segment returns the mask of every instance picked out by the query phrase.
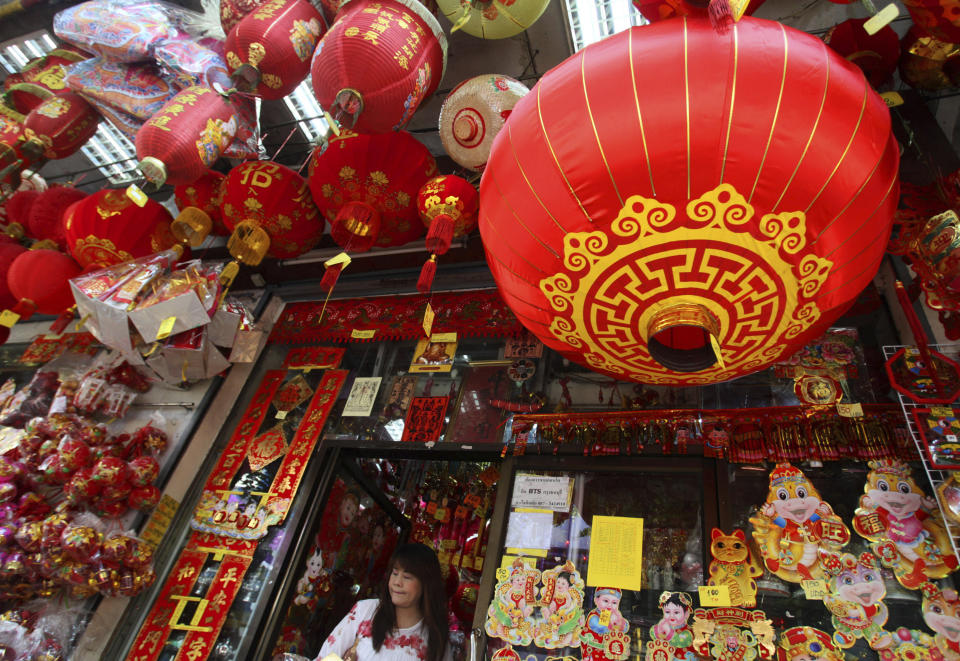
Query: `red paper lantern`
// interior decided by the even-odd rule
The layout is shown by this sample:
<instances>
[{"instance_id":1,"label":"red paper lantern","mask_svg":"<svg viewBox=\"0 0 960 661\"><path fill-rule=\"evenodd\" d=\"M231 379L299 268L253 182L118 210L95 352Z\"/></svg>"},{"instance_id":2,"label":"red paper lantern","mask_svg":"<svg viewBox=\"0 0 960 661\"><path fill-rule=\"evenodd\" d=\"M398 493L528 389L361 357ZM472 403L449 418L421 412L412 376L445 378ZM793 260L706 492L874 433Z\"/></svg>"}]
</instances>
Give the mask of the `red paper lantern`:
<instances>
[{"instance_id":1,"label":"red paper lantern","mask_svg":"<svg viewBox=\"0 0 960 661\"><path fill-rule=\"evenodd\" d=\"M23 253L26 252L26 248L17 243L0 243L0 309L10 309L16 304L17 300L11 293L8 283L7 278L10 267L15 259Z\"/></svg>"},{"instance_id":2,"label":"red paper lantern","mask_svg":"<svg viewBox=\"0 0 960 661\"><path fill-rule=\"evenodd\" d=\"M331 235L344 249L361 252L373 246L384 247L403 245L423 235L424 227L417 214L416 195L424 183L437 172L435 160L424 145L405 132L370 135L344 131L339 137L331 139L326 151L315 150L312 158L309 179L310 189L319 208L331 223Z\"/></svg>"},{"instance_id":3,"label":"red paper lantern","mask_svg":"<svg viewBox=\"0 0 960 661\"><path fill-rule=\"evenodd\" d=\"M137 167L150 182L158 186L167 183L174 185L190 183L205 174L232 141L237 131L237 110L226 96L203 86L191 86L182 90L173 97L139 129L135 140L137 156L140 160Z\"/></svg>"},{"instance_id":4,"label":"red paper lantern","mask_svg":"<svg viewBox=\"0 0 960 661\"><path fill-rule=\"evenodd\" d=\"M824 41L839 54L860 68L872 86L876 88L889 81L897 66L900 54L900 46L898 34L888 25L872 35L867 33L864 28L865 18L849 19L833 27L824 37Z\"/></svg>"},{"instance_id":5,"label":"red paper lantern","mask_svg":"<svg viewBox=\"0 0 960 661\"><path fill-rule=\"evenodd\" d=\"M84 269L94 266L103 267L119 263L173 247L177 243L170 230L171 215L160 203L148 199L144 207L139 207L120 190L101 190L70 206L64 213L64 225L67 244L71 254Z\"/></svg>"},{"instance_id":6,"label":"red paper lantern","mask_svg":"<svg viewBox=\"0 0 960 661\"><path fill-rule=\"evenodd\" d=\"M63 217L64 213L72 204L85 198L86 194L70 186L52 186L47 190L40 193L30 209L29 220L29 230L31 235L37 238L53 241L62 249L66 249L66 240Z\"/></svg>"},{"instance_id":7,"label":"red paper lantern","mask_svg":"<svg viewBox=\"0 0 960 661\"><path fill-rule=\"evenodd\" d=\"M279 99L291 93L306 77L310 70L310 59L326 25L322 16L307 0L269 0L241 20L230 32L225 44L226 61L232 77L241 91L252 93L265 99Z\"/></svg>"},{"instance_id":8,"label":"red paper lantern","mask_svg":"<svg viewBox=\"0 0 960 661\"><path fill-rule=\"evenodd\" d=\"M424 294L430 291L437 268L436 256L445 254L449 250L452 238L465 236L476 226L479 197L473 186L463 178L453 175L442 175L430 179L419 191L417 201L418 209L421 219L429 227L426 238L426 246L431 255L430 259L423 265L417 284L417 290Z\"/></svg>"},{"instance_id":9,"label":"red paper lantern","mask_svg":"<svg viewBox=\"0 0 960 661\"><path fill-rule=\"evenodd\" d=\"M505 131L497 136L481 186L480 226L489 264L504 299L527 328L563 355L615 378L676 385L723 381L761 369L820 335L871 280L883 256L897 202L898 146L890 131L890 112L857 69L816 38L775 22L746 17L721 34L705 19L683 19L630 29L584 49L550 72L514 109ZM714 342L723 358L718 364Z\"/></svg>"},{"instance_id":10,"label":"red paper lantern","mask_svg":"<svg viewBox=\"0 0 960 661\"><path fill-rule=\"evenodd\" d=\"M198 208L209 216L212 222L212 233L219 236L226 236L231 233L223 221L220 205L226 176L218 172L211 170L190 183L177 185L174 189L175 200L178 208L183 209L190 206Z\"/></svg>"},{"instance_id":11,"label":"red paper lantern","mask_svg":"<svg viewBox=\"0 0 960 661\"><path fill-rule=\"evenodd\" d=\"M14 308L22 306L20 316L27 319L33 311L49 315L55 315L72 306L74 302L68 281L81 273L81 268L68 256L57 251L40 249L26 251L15 258L7 273L7 280L11 293L20 303Z\"/></svg>"},{"instance_id":12,"label":"red paper lantern","mask_svg":"<svg viewBox=\"0 0 960 661\"><path fill-rule=\"evenodd\" d=\"M633 0L634 7L651 23L675 17L708 17L712 13L719 16L732 14L727 0ZM763 4L765 0L750 0L743 15L751 15Z\"/></svg>"},{"instance_id":13,"label":"red paper lantern","mask_svg":"<svg viewBox=\"0 0 960 661\"><path fill-rule=\"evenodd\" d=\"M277 258L292 258L310 250L319 242L325 227L325 223L311 197L304 179L291 169L270 161L248 161L231 170L223 186L222 209L224 221L232 234L227 246L234 257L245 264L256 265L267 255Z\"/></svg>"},{"instance_id":14,"label":"red paper lantern","mask_svg":"<svg viewBox=\"0 0 960 661\"><path fill-rule=\"evenodd\" d=\"M447 46L446 38L435 18L416 0L352 0L340 10L336 21L318 45L311 67L313 89L319 104L326 109L344 126L362 133L378 133L398 130L404 127L422 102L435 92L445 70Z\"/></svg>"},{"instance_id":15,"label":"red paper lantern","mask_svg":"<svg viewBox=\"0 0 960 661\"><path fill-rule=\"evenodd\" d=\"M904 0L903 4L909 12L914 24L911 29L915 28L921 34L929 36L946 43L960 43L960 4L955 0Z\"/></svg>"},{"instance_id":16,"label":"red paper lantern","mask_svg":"<svg viewBox=\"0 0 960 661\"><path fill-rule=\"evenodd\" d=\"M96 132L100 117L96 110L80 96L72 92L62 92L45 100L28 114L24 121L24 136L26 140L22 148L23 152L35 160L42 158L55 159L64 158L78 151Z\"/></svg>"},{"instance_id":17,"label":"red paper lantern","mask_svg":"<svg viewBox=\"0 0 960 661\"><path fill-rule=\"evenodd\" d=\"M40 57L31 60L17 73L9 75L4 82L4 86L9 92L8 97L10 105L23 113L27 113L39 104L46 96L40 96L35 92L38 87L54 95L66 89L66 68L75 63L91 57L69 47L55 49Z\"/></svg>"}]
</instances>

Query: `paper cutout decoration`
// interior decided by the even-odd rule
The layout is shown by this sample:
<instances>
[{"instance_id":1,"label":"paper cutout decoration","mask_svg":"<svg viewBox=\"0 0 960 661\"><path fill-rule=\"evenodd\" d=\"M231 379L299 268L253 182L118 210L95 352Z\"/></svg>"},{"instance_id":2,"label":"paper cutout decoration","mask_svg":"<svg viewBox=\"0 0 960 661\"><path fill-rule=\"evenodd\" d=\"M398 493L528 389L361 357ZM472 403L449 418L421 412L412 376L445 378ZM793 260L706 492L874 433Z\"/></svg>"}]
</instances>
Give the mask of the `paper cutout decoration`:
<instances>
[{"instance_id":1,"label":"paper cutout decoration","mask_svg":"<svg viewBox=\"0 0 960 661\"><path fill-rule=\"evenodd\" d=\"M618 588L598 587L593 594L594 607L587 615L580 635L581 661L597 661L620 660L628 658L630 651L630 643L627 633L630 624L620 613L621 592Z\"/></svg>"},{"instance_id":2,"label":"paper cutout decoration","mask_svg":"<svg viewBox=\"0 0 960 661\"><path fill-rule=\"evenodd\" d=\"M775 636L771 621L762 610L747 610L735 607L708 609L696 608L693 627L695 652L700 657L713 659L717 661L754 661L758 659L771 659L775 652Z\"/></svg>"},{"instance_id":3,"label":"paper cutout decoration","mask_svg":"<svg viewBox=\"0 0 960 661\"><path fill-rule=\"evenodd\" d=\"M290 349L282 365L285 369L302 369L308 371L314 369L335 369L339 366L345 352L345 348L339 347L299 347Z\"/></svg>"},{"instance_id":4,"label":"paper cutout decoration","mask_svg":"<svg viewBox=\"0 0 960 661\"><path fill-rule=\"evenodd\" d=\"M860 504L854 515L853 526L857 533L872 542L871 548L885 566L893 570L897 579L905 588L916 589L929 578L942 578L956 570L958 563L937 504L915 483L910 467L898 461L883 460L869 462L870 467Z\"/></svg>"},{"instance_id":5,"label":"paper cutout decoration","mask_svg":"<svg viewBox=\"0 0 960 661\"><path fill-rule=\"evenodd\" d=\"M928 627L934 631L935 635L931 641L927 641L929 659L934 657L930 653L934 647L945 659L956 659L960 654L960 597L956 590L948 589L942 590L932 583L928 582L922 585L921 589L923 594L922 611L924 620Z\"/></svg>"},{"instance_id":6,"label":"paper cutout decoration","mask_svg":"<svg viewBox=\"0 0 960 661\"><path fill-rule=\"evenodd\" d=\"M414 352L414 357L408 371L412 373L433 372L447 372L451 370L456 352L457 342L435 342L423 337L418 343Z\"/></svg>"},{"instance_id":7,"label":"paper cutout decoration","mask_svg":"<svg viewBox=\"0 0 960 661\"><path fill-rule=\"evenodd\" d=\"M822 563L830 578L828 584L830 592L824 599L824 604L831 613L834 630L833 641L839 647L847 649L853 646L859 638L863 638L874 650L885 649L894 644L893 636L883 628L888 618L888 610L882 599L886 596L886 587L874 556L864 551L859 557L848 554L823 554Z\"/></svg>"},{"instance_id":8,"label":"paper cutout decoration","mask_svg":"<svg viewBox=\"0 0 960 661\"><path fill-rule=\"evenodd\" d=\"M960 470L960 408L946 407L933 407L928 409L924 408L916 408L912 410L923 441L922 447L931 467L940 470Z\"/></svg>"},{"instance_id":9,"label":"paper cutout decoration","mask_svg":"<svg viewBox=\"0 0 960 661\"><path fill-rule=\"evenodd\" d=\"M659 622L650 629L650 641L646 647L646 661L667 661L690 658L695 654L693 646L694 635L688 621L693 611L691 597L685 592L662 592L659 598L659 606L663 614Z\"/></svg>"},{"instance_id":10,"label":"paper cutout decoration","mask_svg":"<svg viewBox=\"0 0 960 661\"><path fill-rule=\"evenodd\" d=\"M802 471L788 463L780 463L770 474L769 490L766 502L750 519L753 528L752 535L768 570L784 580L795 583L808 579L824 578L823 571L817 561L819 550L838 551L850 540L850 531L839 516L835 515L830 505L821 499L818 491Z\"/></svg>"},{"instance_id":11,"label":"paper cutout decoration","mask_svg":"<svg viewBox=\"0 0 960 661\"><path fill-rule=\"evenodd\" d=\"M839 401L844 396L839 382L829 376L811 375L805 375L794 379L794 391L797 397L806 404L817 405L830 405Z\"/></svg>"},{"instance_id":12,"label":"paper cutout decoration","mask_svg":"<svg viewBox=\"0 0 960 661\"><path fill-rule=\"evenodd\" d=\"M584 583L572 562L568 562L543 572L539 600L541 618L536 624L534 630L534 642L537 647L548 649L556 649L572 646L579 639L583 622Z\"/></svg>"},{"instance_id":13,"label":"paper cutout decoration","mask_svg":"<svg viewBox=\"0 0 960 661\"><path fill-rule=\"evenodd\" d=\"M763 570L754 558L746 541L743 530L737 529L730 535L725 535L721 530L714 528L711 533L711 543L710 550L712 559L709 568L710 577L708 581L709 586L724 585L728 586L731 606L756 607L757 584L754 579L762 575Z\"/></svg>"},{"instance_id":14,"label":"paper cutout decoration","mask_svg":"<svg viewBox=\"0 0 960 661\"><path fill-rule=\"evenodd\" d=\"M780 635L779 642L781 657L784 661L791 661L798 657L823 661L844 661L844 655L836 649L829 634L809 626L800 626L788 629Z\"/></svg>"},{"instance_id":15,"label":"paper cutout decoration","mask_svg":"<svg viewBox=\"0 0 960 661\"><path fill-rule=\"evenodd\" d=\"M297 374L295 377L280 387L274 398L272 403L278 412L277 417L281 418L311 397L313 395L313 391L302 374Z\"/></svg>"},{"instance_id":16,"label":"paper cutout decoration","mask_svg":"<svg viewBox=\"0 0 960 661\"><path fill-rule=\"evenodd\" d=\"M258 471L286 454L287 449L286 437L283 427L283 423L278 423L277 425L254 438L249 447L246 455L251 471Z\"/></svg>"},{"instance_id":17,"label":"paper cutout decoration","mask_svg":"<svg viewBox=\"0 0 960 661\"><path fill-rule=\"evenodd\" d=\"M444 417L449 397L417 397L412 400L407 415L401 440L407 442L433 443L437 441L444 428Z\"/></svg>"},{"instance_id":18,"label":"paper cutout decoration","mask_svg":"<svg viewBox=\"0 0 960 661\"><path fill-rule=\"evenodd\" d=\"M540 577L540 571L528 568L519 557L513 563L509 571L498 570L498 581L492 602L488 609L485 630L489 636L504 640L513 645L523 646L532 643L535 625L534 610L537 603L535 587Z\"/></svg>"}]
</instances>

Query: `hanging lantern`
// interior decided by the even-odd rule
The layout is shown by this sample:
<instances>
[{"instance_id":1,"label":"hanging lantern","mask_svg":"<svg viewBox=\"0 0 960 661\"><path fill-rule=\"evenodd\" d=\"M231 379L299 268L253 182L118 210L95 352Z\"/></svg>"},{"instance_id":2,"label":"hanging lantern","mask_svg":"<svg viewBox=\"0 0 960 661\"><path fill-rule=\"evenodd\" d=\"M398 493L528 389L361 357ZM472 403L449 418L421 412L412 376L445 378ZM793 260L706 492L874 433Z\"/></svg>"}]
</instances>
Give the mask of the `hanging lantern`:
<instances>
[{"instance_id":1,"label":"hanging lantern","mask_svg":"<svg viewBox=\"0 0 960 661\"><path fill-rule=\"evenodd\" d=\"M899 68L901 79L913 88L929 91L935 91L951 87L960 82L960 70L960 45L941 41L933 37L926 36L915 26L911 26L901 42L901 54Z\"/></svg>"},{"instance_id":2,"label":"hanging lantern","mask_svg":"<svg viewBox=\"0 0 960 661\"><path fill-rule=\"evenodd\" d=\"M446 254L453 239L465 236L476 227L479 204L479 197L475 188L463 178L451 175L442 175L430 179L420 190L417 197L417 205L420 216L429 229L426 238L426 246L431 255L430 259L423 265L417 287L421 293L426 293L431 289L436 269L436 256Z\"/></svg>"},{"instance_id":3,"label":"hanging lantern","mask_svg":"<svg viewBox=\"0 0 960 661\"><path fill-rule=\"evenodd\" d=\"M439 120L439 133L445 150L457 164L475 171L482 171L487 161L493 141L502 128L517 102L529 92L528 88L518 81L510 77L496 74L487 74L468 79L455 87L445 99L441 108Z\"/></svg>"},{"instance_id":4,"label":"hanging lantern","mask_svg":"<svg viewBox=\"0 0 960 661\"><path fill-rule=\"evenodd\" d=\"M60 249L66 249L66 240L63 218L65 210L74 203L85 198L86 194L71 186L53 186L39 195L29 209L28 228L31 235L37 239L53 241Z\"/></svg>"},{"instance_id":5,"label":"hanging lantern","mask_svg":"<svg viewBox=\"0 0 960 661\"><path fill-rule=\"evenodd\" d=\"M238 89L266 99L279 99L291 93L306 77L310 70L310 60L318 41L324 32L325 23L321 14L306 0L269 0L242 19L230 32L225 44L227 66Z\"/></svg>"},{"instance_id":6,"label":"hanging lantern","mask_svg":"<svg viewBox=\"0 0 960 661\"><path fill-rule=\"evenodd\" d=\"M745 15L752 15L766 0L750 0L746 3L737 1L717 0L633 0L634 7L651 23L675 17L682 17L701 18L715 16L719 19L729 16L738 21Z\"/></svg>"},{"instance_id":7,"label":"hanging lantern","mask_svg":"<svg viewBox=\"0 0 960 661\"><path fill-rule=\"evenodd\" d=\"M74 259L84 268L109 266L171 248L178 243L170 231L171 215L162 204L148 199L143 207L139 207L121 190L101 190L70 206L64 213L64 226L67 244Z\"/></svg>"},{"instance_id":8,"label":"hanging lantern","mask_svg":"<svg viewBox=\"0 0 960 661\"><path fill-rule=\"evenodd\" d=\"M453 23L452 32L462 29L466 33L482 39L501 39L514 36L522 32L538 20L549 4L550 0L437 0L438 7L445 17Z\"/></svg>"},{"instance_id":9,"label":"hanging lantern","mask_svg":"<svg viewBox=\"0 0 960 661\"><path fill-rule=\"evenodd\" d=\"M23 319L27 319L34 313L56 315L74 304L73 298L68 281L81 273L80 267L68 256L57 251L40 249L25 251L14 259L7 273L7 281L11 294L18 302L13 309Z\"/></svg>"},{"instance_id":10,"label":"hanging lantern","mask_svg":"<svg viewBox=\"0 0 960 661\"><path fill-rule=\"evenodd\" d=\"M417 215L416 196L422 185L437 172L435 160L424 145L405 132L370 135L347 131L332 139L326 151L316 149L311 159L309 185L313 198L321 212L331 223L331 235L340 246L349 251L363 252L374 246L383 247L403 245L423 235L424 227Z\"/></svg>"},{"instance_id":11,"label":"hanging lantern","mask_svg":"<svg viewBox=\"0 0 960 661\"><path fill-rule=\"evenodd\" d=\"M911 243L908 258L926 294L927 305L933 309L960 310L960 219L951 208L944 212L930 218L915 235Z\"/></svg>"},{"instance_id":12,"label":"hanging lantern","mask_svg":"<svg viewBox=\"0 0 960 661\"><path fill-rule=\"evenodd\" d=\"M860 68L871 85L876 88L888 82L896 69L900 54L900 46L898 34L889 26L884 27L874 34L868 34L864 28L867 18L849 19L831 28L824 37L824 41L840 55Z\"/></svg>"},{"instance_id":13,"label":"hanging lantern","mask_svg":"<svg viewBox=\"0 0 960 661\"><path fill-rule=\"evenodd\" d=\"M28 114L24 121L24 136L26 140L22 147L22 151L33 160L65 158L79 150L96 132L100 116L93 107L78 95L72 92L62 92L45 100Z\"/></svg>"},{"instance_id":14,"label":"hanging lantern","mask_svg":"<svg viewBox=\"0 0 960 661\"><path fill-rule=\"evenodd\" d=\"M17 299L12 296L7 280L7 276L10 267L15 259L21 254L26 252L26 248L17 243L5 243L0 243L0 309L10 309L17 303Z\"/></svg>"},{"instance_id":15,"label":"hanging lantern","mask_svg":"<svg viewBox=\"0 0 960 661\"><path fill-rule=\"evenodd\" d=\"M44 55L30 60L22 67L18 73L10 74L4 82L4 86L9 90L17 85L26 83L40 86L55 94L66 88L65 79L67 68L75 63L89 58L90 56L70 46L63 46L50 51ZM16 101L13 106L17 107Z\"/></svg>"},{"instance_id":16,"label":"hanging lantern","mask_svg":"<svg viewBox=\"0 0 960 661\"><path fill-rule=\"evenodd\" d=\"M212 224L211 233L220 236L227 236L231 233L224 223L221 210L221 200L226 176L210 169L205 174L188 184L177 185L174 189L174 196L178 208L195 207L204 212L210 219Z\"/></svg>"},{"instance_id":17,"label":"hanging lantern","mask_svg":"<svg viewBox=\"0 0 960 661\"><path fill-rule=\"evenodd\" d=\"M422 102L436 91L446 67L447 41L436 19L416 0L352 0L341 9L336 21L318 45L311 67L313 89L318 102L341 126L363 133L379 133L398 130L406 125Z\"/></svg>"},{"instance_id":18,"label":"hanging lantern","mask_svg":"<svg viewBox=\"0 0 960 661\"><path fill-rule=\"evenodd\" d=\"M136 139L137 156L140 161L137 166L149 182L157 186L167 183L175 185L189 183L204 175L234 138L237 128L236 109L225 95L203 86L191 86L179 92L169 101L138 131Z\"/></svg>"},{"instance_id":19,"label":"hanging lantern","mask_svg":"<svg viewBox=\"0 0 960 661\"><path fill-rule=\"evenodd\" d=\"M24 159L20 151L20 147L23 143L23 136L22 115L20 120L0 114L0 201L4 200L18 188L20 181L20 172L24 165ZM0 103L0 108L4 107Z\"/></svg>"},{"instance_id":20,"label":"hanging lantern","mask_svg":"<svg viewBox=\"0 0 960 661\"><path fill-rule=\"evenodd\" d=\"M921 35L929 36L943 42L956 44L960 43L960 7L955 0L904 0L903 4L908 11L913 22L911 30L915 29Z\"/></svg>"},{"instance_id":21,"label":"hanging lantern","mask_svg":"<svg viewBox=\"0 0 960 661\"><path fill-rule=\"evenodd\" d=\"M223 185L222 210L224 222L232 233L228 242L229 252L241 263L256 266L266 256L283 259L295 257L312 249L320 241L326 223L312 200L305 180L291 169L270 161L248 161L232 169Z\"/></svg>"},{"instance_id":22,"label":"hanging lantern","mask_svg":"<svg viewBox=\"0 0 960 661\"><path fill-rule=\"evenodd\" d=\"M36 191L26 190L17 190L10 195L5 204L7 216L6 223L17 228L21 236L24 229L29 225L30 211L33 205L40 193Z\"/></svg>"},{"instance_id":23,"label":"hanging lantern","mask_svg":"<svg viewBox=\"0 0 960 661\"><path fill-rule=\"evenodd\" d=\"M820 335L869 283L882 259L897 201L898 146L891 133L889 111L858 70L812 36L774 22L747 17L719 34L706 19L685 19L632 28L582 50L545 76L515 107L506 130L497 137L481 185L480 227L489 265L504 298L525 326L553 349L600 372L645 383L687 384L719 382L761 369Z\"/></svg>"}]
</instances>

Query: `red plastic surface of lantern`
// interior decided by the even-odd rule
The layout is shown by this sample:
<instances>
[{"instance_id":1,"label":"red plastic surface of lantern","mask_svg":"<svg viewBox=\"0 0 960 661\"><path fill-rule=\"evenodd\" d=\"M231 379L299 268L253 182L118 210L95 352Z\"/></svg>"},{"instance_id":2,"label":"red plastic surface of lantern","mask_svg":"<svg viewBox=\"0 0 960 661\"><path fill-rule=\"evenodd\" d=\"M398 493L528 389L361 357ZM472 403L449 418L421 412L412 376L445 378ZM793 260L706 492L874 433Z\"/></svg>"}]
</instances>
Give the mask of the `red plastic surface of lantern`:
<instances>
[{"instance_id":1,"label":"red plastic surface of lantern","mask_svg":"<svg viewBox=\"0 0 960 661\"><path fill-rule=\"evenodd\" d=\"M337 217L342 207L351 202L365 203L379 214L379 231L370 244L379 247L402 245L423 236L424 226L418 217L416 198L418 191L436 172L435 160L425 146L406 132L371 135L344 131L341 136L331 139L327 150L321 154L316 150L311 160L309 180L310 190L320 210L332 224L331 233L341 246L354 251L361 251L371 246L362 237L339 233Z\"/></svg>"},{"instance_id":2,"label":"red plastic surface of lantern","mask_svg":"<svg viewBox=\"0 0 960 661\"><path fill-rule=\"evenodd\" d=\"M416 0L352 0L340 10L336 21L317 47L311 67L313 89L319 104L340 120L344 127L363 133L380 133L403 128L423 101L435 92L445 70L447 41L435 18Z\"/></svg>"},{"instance_id":3,"label":"red plastic surface of lantern","mask_svg":"<svg viewBox=\"0 0 960 661\"><path fill-rule=\"evenodd\" d=\"M149 199L143 208L139 207L120 190L101 190L70 206L64 213L64 226L67 243L72 256L85 269L92 266L108 266L170 248L177 243L170 230L171 215L161 204Z\"/></svg>"},{"instance_id":4,"label":"red plastic surface of lantern","mask_svg":"<svg viewBox=\"0 0 960 661\"><path fill-rule=\"evenodd\" d=\"M220 207L224 181L226 180L226 176L218 172L211 170L190 183L178 185L174 189L174 194L177 206L181 210L189 206L198 208L208 215L212 222L212 234L223 236L229 235L230 231L224 223Z\"/></svg>"},{"instance_id":5,"label":"red plastic surface of lantern","mask_svg":"<svg viewBox=\"0 0 960 661\"><path fill-rule=\"evenodd\" d=\"M73 305L73 299L68 282L72 278L80 274L81 269L70 257L57 251L43 249L26 251L15 258L7 273L7 280L12 296L30 309L42 314L55 315Z\"/></svg>"},{"instance_id":6,"label":"red plastic surface of lantern","mask_svg":"<svg viewBox=\"0 0 960 661\"><path fill-rule=\"evenodd\" d=\"M889 111L858 70L815 38L774 22L746 17L721 34L704 18L668 21L625 31L584 49L548 73L518 105L495 142L481 185L480 227L489 263L502 295L523 324L555 350L604 374L647 383L686 384L718 382L759 370L822 333L871 280L883 256L897 202L898 146L891 133Z\"/></svg>"},{"instance_id":7,"label":"red plastic surface of lantern","mask_svg":"<svg viewBox=\"0 0 960 661\"><path fill-rule=\"evenodd\" d=\"M16 304L17 300L11 293L7 280L7 275L10 267L15 259L21 254L26 252L26 248L17 243L0 243L0 309L10 309Z\"/></svg>"},{"instance_id":8,"label":"red plastic surface of lantern","mask_svg":"<svg viewBox=\"0 0 960 661\"><path fill-rule=\"evenodd\" d=\"M62 92L44 101L30 112L24 120L24 135L26 142L22 149L34 158L44 157L50 159L64 158L78 151L96 132L100 117L96 110L80 96L71 92Z\"/></svg>"}]
</instances>

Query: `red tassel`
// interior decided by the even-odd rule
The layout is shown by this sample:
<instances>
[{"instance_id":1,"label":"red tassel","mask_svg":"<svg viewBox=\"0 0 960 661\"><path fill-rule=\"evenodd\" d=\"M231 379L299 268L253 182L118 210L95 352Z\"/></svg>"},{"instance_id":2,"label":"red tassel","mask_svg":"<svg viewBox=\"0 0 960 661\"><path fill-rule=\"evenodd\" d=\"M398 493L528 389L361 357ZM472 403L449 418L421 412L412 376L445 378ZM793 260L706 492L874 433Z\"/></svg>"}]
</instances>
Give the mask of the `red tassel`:
<instances>
[{"instance_id":1,"label":"red tassel","mask_svg":"<svg viewBox=\"0 0 960 661\"><path fill-rule=\"evenodd\" d=\"M436 255L431 255L430 259L424 263L419 277L417 283L417 290L421 293L426 294L431 290L437 267L436 259Z\"/></svg>"},{"instance_id":2,"label":"red tassel","mask_svg":"<svg viewBox=\"0 0 960 661\"><path fill-rule=\"evenodd\" d=\"M76 307L74 306L62 312L50 326L49 332L55 335L60 335L66 330L69 324L75 318Z\"/></svg>"},{"instance_id":3,"label":"red tassel","mask_svg":"<svg viewBox=\"0 0 960 661\"><path fill-rule=\"evenodd\" d=\"M725 33L732 22L734 21L728 0L710 0L708 10L708 14L712 25L715 31L719 33Z\"/></svg>"},{"instance_id":4,"label":"red tassel","mask_svg":"<svg viewBox=\"0 0 960 661\"><path fill-rule=\"evenodd\" d=\"M319 286L323 291L328 292L332 291L342 271L343 265L341 264L337 264L333 266L326 268L325 272L322 278Z\"/></svg>"},{"instance_id":5,"label":"red tassel","mask_svg":"<svg viewBox=\"0 0 960 661\"><path fill-rule=\"evenodd\" d=\"M439 255L443 255L449 250L454 234L455 227L453 219L448 214L438 214L431 222L425 241L427 249L432 253Z\"/></svg>"}]
</instances>

